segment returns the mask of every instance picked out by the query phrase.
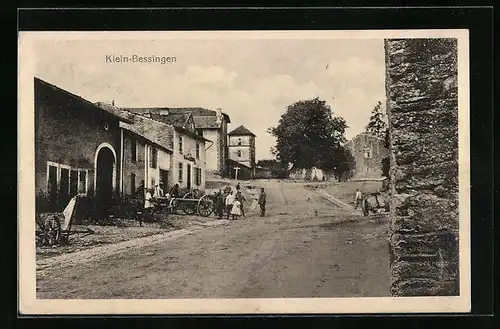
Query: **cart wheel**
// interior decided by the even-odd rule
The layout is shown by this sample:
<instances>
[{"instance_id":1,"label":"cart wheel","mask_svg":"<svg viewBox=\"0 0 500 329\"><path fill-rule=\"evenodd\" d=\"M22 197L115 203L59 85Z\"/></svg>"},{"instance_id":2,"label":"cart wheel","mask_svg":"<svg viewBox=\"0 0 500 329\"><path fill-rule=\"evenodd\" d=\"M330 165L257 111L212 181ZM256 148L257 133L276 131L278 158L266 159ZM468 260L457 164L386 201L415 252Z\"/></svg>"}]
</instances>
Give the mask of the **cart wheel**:
<instances>
[{"instance_id":1,"label":"cart wheel","mask_svg":"<svg viewBox=\"0 0 500 329\"><path fill-rule=\"evenodd\" d=\"M208 195L204 195L198 202L198 212L201 216L206 217L211 216L209 215L213 212L214 206L214 202L212 198Z\"/></svg>"},{"instance_id":2,"label":"cart wheel","mask_svg":"<svg viewBox=\"0 0 500 329\"><path fill-rule=\"evenodd\" d=\"M173 214L181 214L182 209L180 208L183 208L180 203L176 198L172 198L170 201L169 205L170 213Z\"/></svg>"},{"instance_id":3,"label":"cart wheel","mask_svg":"<svg viewBox=\"0 0 500 329\"><path fill-rule=\"evenodd\" d=\"M193 198L194 196L193 192L191 191L189 192L187 192L183 197L183 199Z\"/></svg>"},{"instance_id":4,"label":"cart wheel","mask_svg":"<svg viewBox=\"0 0 500 329\"><path fill-rule=\"evenodd\" d=\"M182 208L185 214L189 215L193 215L196 211L196 207L194 203L187 203L187 202L182 205Z\"/></svg>"}]
</instances>

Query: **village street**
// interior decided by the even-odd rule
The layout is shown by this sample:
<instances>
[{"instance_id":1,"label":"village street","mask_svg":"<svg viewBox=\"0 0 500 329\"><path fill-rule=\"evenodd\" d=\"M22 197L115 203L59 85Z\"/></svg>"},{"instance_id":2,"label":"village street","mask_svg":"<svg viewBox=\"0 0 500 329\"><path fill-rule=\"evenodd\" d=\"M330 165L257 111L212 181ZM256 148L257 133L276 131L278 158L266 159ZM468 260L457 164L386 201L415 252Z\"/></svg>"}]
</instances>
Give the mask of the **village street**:
<instances>
[{"instance_id":1,"label":"village street","mask_svg":"<svg viewBox=\"0 0 500 329\"><path fill-rule=\"evenodd\" d=\"M180 236L174 239L131 249L93 261L66 267L55 267L37 279L37 298L248 298L389 296L389 266L387 220L379 222L370 217L363 217L360 211L344 210L322 198L312 189L306 189L302 183L271 181L258 181L250 184L265 187L268 195L268 209L266 218L257 217L258 207L245 217L216 227L208 227L189 235Z\"/></svg>"}]
</instances>

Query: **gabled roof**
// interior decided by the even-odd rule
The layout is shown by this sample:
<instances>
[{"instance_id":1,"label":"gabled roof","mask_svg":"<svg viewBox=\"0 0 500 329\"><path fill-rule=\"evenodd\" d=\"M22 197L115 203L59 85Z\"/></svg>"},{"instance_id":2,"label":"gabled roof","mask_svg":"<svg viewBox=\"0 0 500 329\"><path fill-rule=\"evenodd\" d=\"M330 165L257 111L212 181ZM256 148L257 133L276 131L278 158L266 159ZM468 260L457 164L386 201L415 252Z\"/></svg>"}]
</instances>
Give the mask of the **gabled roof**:
<instances>
[{"instance_id":1,"label":"gabled roof","mask_svg":"<svg viewBox=\"0 0 500 329\"><path fill-rule=\"evenodd\" d=\"M34 76L35 89L38 86L43 86L48 88L53 91L58 92L80 102L81 102L93 108L111 115L117 119L122 121L132 123L132 118L119 111L115 108L111 106L101 106L95 103L93 103L79 96L61 88L56 86L41 79Z\"/></svg>"},{"instance_id":2,"label":"gabled roof","mask_svg":"<svg viewBox=\"0 0 500 329\"><path fill-rule=\"evenodd\" d=\"M217 121L217 117L215 116L193 116L194 121L197 128L206 129L219 129L221 125L221 121Z\"/></svg>"},{"instance_id":3,"label":"gabled roof","mask_svg":"<svg viewBox=\"0 0 500 329\"><path fill-rule=\"evenodd\" d=\"M252 136L256 137L254 134L245 127L242 125L227 134L229 135L234 136Z\"/></svg>"},{"instance_id":4,"label":"gabled roof","mask_svg":"<svg viewBox=\"0 0 500 329\"><path fill-rule=\"evenodd\" d=\"M214 117L214 122L217 115L217 111L199 107L174 108L164 107L146 107L142 108L125 108L128 110L140 114L152 113L153 115L156 111L157 114L162 113L168 112L170 114L192 114L195 119L195 122L198 128L213 128L215 124L210 121L205 127L204 123L204 119L201 119L197 125L196 120L197 117ZM229 116L223 112L222 113L227 123L231 123ZM219 125L214 128L220 127L220 122Z\"/></svg>"},{"instance_id":5,"label":"gabled roof","mask_svg":"<svg viewBox=\"0 0 500 329\"><path fill-rule=\"evenodd\" d=\"M251 167L245 164L229 158L225 160L230 164L234 166L240 166L245 167L249 169L251 169Z\"/></svg>"},{"instance_id":6,"label":"gabled roof","mask_svg":"<svg viewBox=\"0 0 500 329\"><path fill-rule=\"evenodd\" d=\"M190 114L176 114L162 115L151 113L150 117L153 119L163 123L172 125L176 127L179 127L184 128L187 126L190 116Z\"/></svg>"},{"instance_id":7,"label":"gabled roof","mask_svg":"<svg viewBox=\"0 0 500 329\"><path fill-rule=\"evenodd\" d=\"M134 123L130 124L128 123L120 122L120 127L124 129L132 132L167 150L172 152L173 144L173 127L149 118L139 115L134 115Z\"/></svg>"}]
</instances>

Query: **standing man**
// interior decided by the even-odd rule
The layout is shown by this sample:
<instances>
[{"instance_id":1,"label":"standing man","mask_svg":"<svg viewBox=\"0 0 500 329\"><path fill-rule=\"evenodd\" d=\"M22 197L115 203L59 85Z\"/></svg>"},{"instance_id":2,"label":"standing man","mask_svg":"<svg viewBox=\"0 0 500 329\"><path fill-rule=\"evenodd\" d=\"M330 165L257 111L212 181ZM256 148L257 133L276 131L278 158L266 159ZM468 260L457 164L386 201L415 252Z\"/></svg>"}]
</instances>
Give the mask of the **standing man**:
<instances>
[{"instance_id":1,"label":"standing man","mask_svg":"<svg viewBox=\"0 0 500 329\"><path fill-rule=\"evenodd\" d=\"M223 216L225 203L225 196L220 188L219 190L216 194L215 201L216 202L215 206L216 214L220 220Z\"/></svg>"},{"instance_id":2,"label":"standing man","mask_svg":"<svg viewBox=\"0 0 500 329\"><path fill-rule=\"evenodd\" d=\"M355 208L353 209L357 209L357 207L361 204L362 200L362 193L358 190L360 189L356 189L355 200ZM363 206L362 204L361 206Z\"/></svg>"},{"instance_id":3,"label":"standing man","mask_svg":"<svg viewBox=\"0 0 500 329\"><path fill-rule=\"evenodd\" d=\"M227 215L227 218L228 220L233 207L235 199L235 195L234 197L233 192L232 189L227 196L225 200L225 203Z\"/></svg>"},{"instance_id":4,"label":"standing man","mask_svg":"<svg viewBox=\"0 0 500 329\"><path fill-rule=\"evenodd\" d=\"M258 202L260 206L261 212L260 217L264 217L265 215L266 207L265 209L266 203L266 193L264 192L264 188L261 188L261 191L259 197Z\"/></svg>"}]
</instances>

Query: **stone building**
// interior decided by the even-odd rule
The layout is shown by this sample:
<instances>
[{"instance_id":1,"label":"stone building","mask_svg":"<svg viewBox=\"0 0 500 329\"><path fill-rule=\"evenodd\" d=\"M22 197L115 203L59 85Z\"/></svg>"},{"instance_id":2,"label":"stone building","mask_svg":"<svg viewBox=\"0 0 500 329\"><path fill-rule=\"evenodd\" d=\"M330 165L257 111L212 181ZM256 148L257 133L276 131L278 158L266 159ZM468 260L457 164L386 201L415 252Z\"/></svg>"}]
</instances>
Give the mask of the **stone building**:
<instances>
[{"instance_id":1,"label":"stone building","mask_svg":"<svg viewBox=\"0 0 500 329\"><path fill-rule=\"evenodd\" d=\"M196 128L196 133L212 143L207 143L206 156L206 172L208 176L215 175L221 175L223 176L227 174L227 160L228 156L227 133L227 125L231 122L229 116L220 109L215 110L211 110L199 107L183 108L152 107L148 108L127 108L126 110L139 114L145 114L149 115L155 119L161 121L161 116L168 116L171 118L175 116L181 117L191 114Z\"/></svg>"},{"instance_id":2,"label":"stone building","mask_svg":"<svg viewBox=\"0 0 500 329\"><path fill-rule=\"evenodd\" d=\"M147 188L153 188L162 181L165 190L167 190L173 185L174 181L172 170L172 164L174 131L173 127L164 124L151 119L134 114L134 122L131 124L120 121L120 128L122 128L123 154L123 169L121 177L122 187L122 196L134 196L138 191L138 187L142 184Z\"/></svg>"},{"instance_id":3,"label":"stone building","mask_svg":"<svg viewBox=\"0 0 500 329\"><path fill-rule=\"evenodd\" d=\"M390 171L391 207L391 260L392 282L391 291L394 296L430 296L459 295L458 186L458 132L457 39L398 39L385 41L386 69L386 89L390 136Z\"/></svg>"},{"instance_id":4,"label":"stone building","mask_svg":"<svg viewBox=\"0 0 500 329\"><path fill-rule=\"evenodd\" d=\"M250 131L242 125L228 133L228 137L229 159L250 170L250 174L252 177L255 176L255 168L256 164L255 157L256 157L255 150L255 140L256 136ZM234 170L230 170L232 176Z\"/></svg>"},{"instance_id":5,"label":"stone building","mask_svg":"<svg viewBox=\"0 0 500 329\"><path fill-rule=\"evenodd\" d=\"M77 194L88 196L99 209L104 209L120 199L134 194L141 182L147 187L153 187L162 180L166 189L177 183L183 188L204 190L205 182L205 151L208 140L197 134L192 115L162 117L163 123L143 115L138 115L103 102L94 103L35 77L34 81L35 115L35 184L37 196L47 196L47 211L61 211L72 197Z\"/></svg>"},{"instance_id":6,"label":"stone building","mask_svg":"<svg viewBox=\"0 0 500 329\"><path fill-rule=\"evenodd\" d=\"M346 146L351 152L355 160L355 169L352 178L356 179L363 178L378 178L382 177L382 160L387 157L388 157L389 151L386 147L384 138L379 137L369 133L363 132L355 137L346 144Z\"/></svg>"},{"instance_id":7,"label":"stone building","mask_svg":"<svg viewBox=\"0 0 500 329\"><path fill-rule=\"evenodd\" d=\"M102 108L78 96L38 78L34 78L35 128L35 183L37 195L44 194L48 197L48 211L61 211L72 197L77 194L92 196L95 200L104 205L112 202L113 197L118 196L121 188L120 182L121 162L121 143L120 122L132 123L132 119L125 114L110 108Z\"/></svg>"},{"instance_id":8,"label":"stone building","mask_svg":"<svg viewBox=\"0 0 500 329\"><path fill-rule=\"evenodd\" d=\"M137 117L141 117L155 122L160 123L164 126L163 132L159 129L157 135L165 134L164 138L169 138L168 144L172 151L170 158L170 166L156 170L153 177L155 181L168 181L165 186L170 187L176 184L185 189L197 189L204 190L206 178L206 149L213 143L197 133L195 124L192 113L177 113L169 111L158 112L160 111L147 112L131 108L124 108L124 110L132 113L136 113Z\"/></svg>"}]
</instances>

